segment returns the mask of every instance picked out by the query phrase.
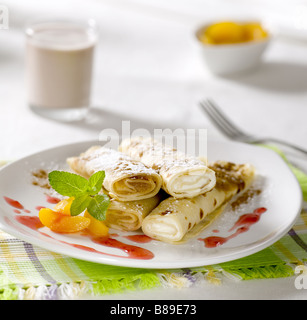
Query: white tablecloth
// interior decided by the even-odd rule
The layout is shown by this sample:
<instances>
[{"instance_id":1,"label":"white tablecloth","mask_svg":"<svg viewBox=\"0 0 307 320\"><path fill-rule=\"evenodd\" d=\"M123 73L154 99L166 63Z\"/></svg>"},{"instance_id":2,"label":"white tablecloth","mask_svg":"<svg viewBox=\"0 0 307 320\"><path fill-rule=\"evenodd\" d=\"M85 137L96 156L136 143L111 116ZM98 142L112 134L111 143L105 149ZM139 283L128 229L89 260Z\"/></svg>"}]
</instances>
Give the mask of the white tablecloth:
<instances>
[{"instance_id":1,"label":"white tablecloth","mask_svg":"<svg viewBox=\"0 0 307 320\"><path fill-rule=\"evenodd\" d=\"M298 32L302 39L293 36L294 21L304 21L307 9L302 8L299 1L221 0L150 0L44 1L26 1L9 0L4 3L9 9L9 30L0 30L0 95L1 99L0 114L0 159L15 159L51 146L82 140L97 139L102 129L113 128L121 130L121 120L131 120L132 128L208 128L209 137L223 138L200 111L197 102L203 97L209 96L215 99L237 124L252 133L282 138L307 148L307 37L303 31ZM100 29L99 42L96 53L93 92L93 106L88 118L84 121L67 124L41 118L27 108L24 75L24 25L29 20L60 16L92 17L97 20ZM266 53L261 67L252 73L225 78L218 78L210 74L201 61L193 32L198 25L210 20L252 17L266 18L290 31L291 37L280 36L275 39ZM110 296L106 298L149 299L223 299L228 298L307 299L307 291L294 289L294 278L239 282L226 281L222 287L206 286L177 290L169 289L160 289L139 293Z\"/></svg>"}]
</instances>

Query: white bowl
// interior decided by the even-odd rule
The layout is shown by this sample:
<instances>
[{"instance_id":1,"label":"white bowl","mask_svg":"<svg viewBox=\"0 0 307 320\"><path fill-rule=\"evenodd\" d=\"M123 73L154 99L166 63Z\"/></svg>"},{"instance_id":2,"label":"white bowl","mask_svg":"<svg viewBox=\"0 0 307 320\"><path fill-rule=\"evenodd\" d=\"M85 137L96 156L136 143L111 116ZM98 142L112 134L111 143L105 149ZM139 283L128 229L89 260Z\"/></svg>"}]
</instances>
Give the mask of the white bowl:
<instances>
[{"instance_id":1,"label":"white bowl","mask_svg":"<svg viewBox=\"0 0 307 320\"><path fill-rule=\"evenodd\" d=\"M271 39L271 33L269 33L267 37L262 40L245 42L234 44L225 44L219 45L205 44L200 40L200 36L210 24L203 26L196 30L195 35L200 47L203 58L209 70L213 73L219 75L226 75L238 73L256 68L260 64L263 53L267 47Z\"/></svg>"}]
</instances>

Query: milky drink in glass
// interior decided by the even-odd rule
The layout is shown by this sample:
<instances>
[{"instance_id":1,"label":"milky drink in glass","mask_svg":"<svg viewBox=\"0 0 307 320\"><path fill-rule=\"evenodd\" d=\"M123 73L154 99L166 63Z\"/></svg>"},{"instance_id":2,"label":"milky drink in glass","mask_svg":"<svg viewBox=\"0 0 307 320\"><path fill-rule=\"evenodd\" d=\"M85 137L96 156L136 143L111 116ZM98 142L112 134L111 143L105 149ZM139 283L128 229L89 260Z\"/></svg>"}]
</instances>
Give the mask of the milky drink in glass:
<instances>
[{"instance_id":1,"label":"milky drink in glass","mask_svg":"<svg viewBox=\"0 0 307 320\"><path fill-rule=\"evenodd\" d=\"M90 104L93 60L94 49L96 42L96 35L95 30L87 26L76 23L66 22L47 22L35 24L28 28L26 32L27 36L26 64L27 70L28 100L30 106L35 112L48 117L64 121L83 119Z\"/></svg>"}]
</instances>

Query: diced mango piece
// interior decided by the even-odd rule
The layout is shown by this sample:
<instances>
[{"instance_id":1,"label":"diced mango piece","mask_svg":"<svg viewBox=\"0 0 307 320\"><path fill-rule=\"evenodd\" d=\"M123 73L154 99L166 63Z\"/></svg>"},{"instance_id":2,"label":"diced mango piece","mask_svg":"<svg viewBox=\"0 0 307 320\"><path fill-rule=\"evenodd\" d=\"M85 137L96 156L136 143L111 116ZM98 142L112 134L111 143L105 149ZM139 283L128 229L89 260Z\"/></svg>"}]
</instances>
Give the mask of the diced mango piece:
<instances>
[{"instance_id":1,"label":"diced mango piece","mask_svg":"<svg viewBox=\"0 0 307 320\"><path fill-rule=\"evenodd\" d=\"M64 233L72 233L80 231L88 227L91 221L90 219L82 216L70 216L56 212L48 208L42 208L39 212L39 218L42 224L50 229L55 232Z\"/></svg>"},{"instance_id":2,"label":"diced mango piece","mask_svg":"<svg viewBox=\"0 0 307 320\"><path fill-rule=\"evenodd\" d=\"M101 237L103 236L107 236L109 231L109 229L105 224L104 222L96 219L92 216L91 216L87 210L86 210L83 216L89 219L90 219L90 223L87 229L92 235Z\"/></svg>"},{"instance_id":3,"label":"diced mango piece","mask_svg":"<svg viewBox=\"0 0 307 320\"><path fill-rule=\"evenodd\" d=\"M74 199L74 197L71 197L69 198L61 200L58 204L57 202L56 206L52 209L55 211L61 213L65 215L70 215L70 208L72 203Z\"/></svg>"}]
</instances>

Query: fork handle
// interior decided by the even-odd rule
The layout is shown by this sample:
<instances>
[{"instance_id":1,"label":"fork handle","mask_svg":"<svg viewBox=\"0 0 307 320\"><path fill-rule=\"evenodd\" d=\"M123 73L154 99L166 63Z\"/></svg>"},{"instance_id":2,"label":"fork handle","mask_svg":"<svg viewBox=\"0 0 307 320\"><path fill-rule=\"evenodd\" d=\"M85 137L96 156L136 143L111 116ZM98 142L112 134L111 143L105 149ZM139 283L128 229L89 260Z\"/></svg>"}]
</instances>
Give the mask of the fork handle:
<instances>
[{"instance_id":1,"label":"fork handle","mask_svg":"<svg viewBox=\"0 0 307 320\"><path fill-rule=\"evenodd\" d=\"M307 155L307 150L304 149L298 146L292 144L288 142L273 138L262 138L252 142L254 143L258 143L273 142L289 147L293 149L306 155Z\"/></svg>"}]
</instances>

